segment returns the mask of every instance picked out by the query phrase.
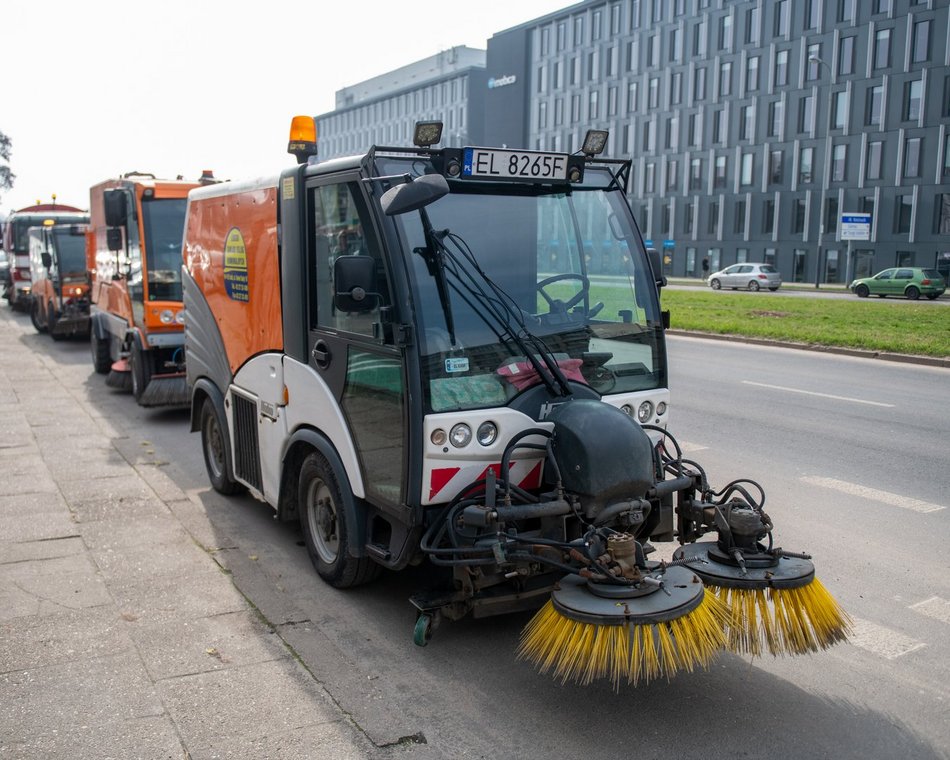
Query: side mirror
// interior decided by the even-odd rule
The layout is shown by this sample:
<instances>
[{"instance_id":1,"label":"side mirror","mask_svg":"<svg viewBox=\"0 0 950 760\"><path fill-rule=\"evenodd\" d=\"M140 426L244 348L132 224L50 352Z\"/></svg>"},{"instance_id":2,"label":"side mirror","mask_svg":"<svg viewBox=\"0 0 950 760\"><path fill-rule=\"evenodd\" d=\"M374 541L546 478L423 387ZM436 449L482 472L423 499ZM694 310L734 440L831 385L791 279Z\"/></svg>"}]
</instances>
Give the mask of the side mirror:
<instances>
[{"instance_id":1,"label":"side mirror","mask_svg":"<svg viewBox=\"0 0 950 760\"><path fill-rule=\"evenodd\" d=\"M402 214L422 208L441 198L450 192L447 180L440 174L430 174L419 177L414 180L392 187L383 194L380 200L380 204L384 213L389 216Z\"/></svg>"},{"instance_id":2,"label":"side mirror","mask_svg":"<svg viewBox=\"0 0 950 760\"><path fill-rule=\"evenodd\" d=\"M43 267L48 270L52 267L52 258L49 252L43 251L41 254L41 259Z\"/></svg>"},{"instance_id":3,"label":"side mirror","mask_svg":"<svg viewBox=\"0 0 950 760\"><path fill-rule=\"evenodd\" d=\"M122 229L118 227L109 227L106 232L108 250L113 252L123 250L123 242Z\"/></svg>"},{"instance_id":4,"label":"side mirror","mask_svg":"<svg viewBox=\"0 0 950 760\"><path fill-rule=\"evenodd\" d=\"M121 227L126 225L127 219L127 214L126 195L125 191L118 189L104 190L103 197L105 222L107 227Z\"/></svg>"},{"instance_id":5,"label":"side mirror","mask_svg":"<svg viewBox=\"0 0 950 760\"><path fill-rule=\"evenodd\" d=\"M654 248L647 248L646 250L655 284L658 290L667 285L667 280L662 271L662 260L659 251Z\"/></svg>"},{"instance_id":6,"label":"side mirror","mask_svg":"<svg viewBox=\"0 0 950 760\"><path fill-rule=\"evenodd\" d=\"M358 313L371 311L377 306L379 294L374 291L376 280L376 262L373 257L364 255L346 255L336 258L333 265L334 305L341 312Z\"/></svg>"}]
</instances>

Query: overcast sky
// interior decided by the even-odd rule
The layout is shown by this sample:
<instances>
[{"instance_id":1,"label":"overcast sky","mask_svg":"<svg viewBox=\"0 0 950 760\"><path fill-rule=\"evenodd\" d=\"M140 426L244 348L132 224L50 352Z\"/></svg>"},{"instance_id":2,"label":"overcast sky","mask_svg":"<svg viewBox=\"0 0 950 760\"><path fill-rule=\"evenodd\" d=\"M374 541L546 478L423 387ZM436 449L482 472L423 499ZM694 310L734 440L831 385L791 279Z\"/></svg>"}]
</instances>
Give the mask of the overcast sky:
<instances>
[{"instance_id":1,"label":"overcast sky","mask_svg":"<svg viewBox=\"0 0 950 760\"><path fill-rule=\"evenodd\" d=\"M14 189L0 193L1 213L42 200L87 207L89 186L132 170L152 173L161 178L197 178L203 169L212 169L219 178L236 179L275 174L294 160L285 152L291 115L301 113L314 115L333 110L335 91L460 44L485 49L488 37L497 32L574 4L574 0L481 0L469 3L371 0L262 0L157 0L92 0L88 2L20 0L5 4L0 27L0 130L12 140L11 168L16 177Z\"/></svg>"}]
</instances>

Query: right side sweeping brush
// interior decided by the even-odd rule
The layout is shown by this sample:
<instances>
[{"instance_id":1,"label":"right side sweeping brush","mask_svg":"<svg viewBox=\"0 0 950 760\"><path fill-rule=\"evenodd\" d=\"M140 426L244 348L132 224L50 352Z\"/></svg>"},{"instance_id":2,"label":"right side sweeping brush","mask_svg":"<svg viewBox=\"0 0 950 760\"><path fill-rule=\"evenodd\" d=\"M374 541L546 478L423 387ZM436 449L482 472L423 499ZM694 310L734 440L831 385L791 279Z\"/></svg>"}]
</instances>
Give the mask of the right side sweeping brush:
<instances>
[{"instance_id":1,"label":"right side sweeping brush","mask_svg":"<svg viewBox=\"0 0 950 760\"><path fill-rule=\"evenodd\" d=\"M699 576L708 590L716 594L730 612L725 634L728 648L737 653L757 656L767 653L774 655L803 654L825 649L847 638L852 621L817 578L809 555L785 551L772 545L772 521L744 485L758 486L752 481L736 481L725 488L717 502L682 500L679 506L680 540L688 540L702 533L707 524L718 532L718 540L683 544L673 556Z\"/></svg>"}]
</instances>

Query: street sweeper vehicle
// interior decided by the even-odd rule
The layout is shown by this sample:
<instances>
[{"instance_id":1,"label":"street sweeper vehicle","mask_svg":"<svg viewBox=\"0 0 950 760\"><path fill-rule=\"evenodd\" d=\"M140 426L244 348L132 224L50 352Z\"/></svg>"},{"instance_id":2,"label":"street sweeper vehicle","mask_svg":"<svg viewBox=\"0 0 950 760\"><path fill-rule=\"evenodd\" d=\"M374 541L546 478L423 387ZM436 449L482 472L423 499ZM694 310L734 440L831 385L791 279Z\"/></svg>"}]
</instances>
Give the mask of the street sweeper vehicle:
<instances>
[{"instance_id":1,"label":"street sweeper vehicle","mask_svg":"<svg viewBox=\"0 0 950 760\"><path fill-rule=\"evenodd\" d=\"M4 226L3 248L9 259L9 267L5 285L4 296L14 310L27 311L31 306L32 283L31 279L29 241L28 235L30 228L52 224L86 224L89 220L88 214L77 207L56 203L54 195L52 204L38 203L32 206L22 208L10 214Z\"/></svg>"},{"instance_id":2,"label":"street sweeper vehicle","mask_svg":"<svg viewBox=\"0 0 950 760\"><path fill-rule=\"evenodd\" d=\"M192 392L192 431L200 432L210 483L223 494L247 490L274 507L282 520L299 520L311 560L322 579L340 589L372 580L381 569L424 563L428 583L410 598L417 611L414 641L424 646L440 621L542 608L524 631L519 654L565 681L640 683L706 664L723 647L755 655L812 652L844 638L849 620L816 579L808 556L778 548L761 487L747 479L713 488L702 466L685 458L667 424L670 408L659 261L650 261L625 196L631 162L600 157L609 135L591 129L577 154L476 147L439 147L441 124L420 122L412 147L375 147L360 156L316 162L313 119L297 118L289 147L301 163L272 178L191 191L183 245L187 379ZM655 542L683 543L675 561L652 560Z\"/></svg>"},{"instance_id":3,"label":"street sweeper vehicle","mask_svg":"<svg viewBox=\"0 0 950 760\"><path fill-rule=\"evenodd\" d=\"M55 341L75 335L86 337L89 329L89 274L86 267L86 240L87 224L55 224L31 228L28 234L32 288L31 321L38 332L50 334Z\"/></svg>"},{"instance_id":4,"label":"street sweeper vehicle","mask_svg":"<svg viewBox=\"0 0 950 760\"><path fill-rule=\"evenodd\" d=\"M87 256L92 274L90 348L95 372L107 375L107 385L131 391L136 401L143 406L187 404L188 397L184 375L183 322L181 284L181 244L187 194L198 182L156 179L154 175L134 172L95 185L90 191L91 228L88 235Z\"/></svg>"}]
</instances>

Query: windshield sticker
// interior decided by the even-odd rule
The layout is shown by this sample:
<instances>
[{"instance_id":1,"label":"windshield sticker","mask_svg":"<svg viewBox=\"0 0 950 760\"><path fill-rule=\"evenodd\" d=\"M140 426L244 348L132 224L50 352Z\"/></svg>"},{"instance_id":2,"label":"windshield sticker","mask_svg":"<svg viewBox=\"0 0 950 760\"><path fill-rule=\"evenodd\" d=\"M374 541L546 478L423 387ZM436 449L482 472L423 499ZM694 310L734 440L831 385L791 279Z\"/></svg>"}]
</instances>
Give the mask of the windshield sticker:
<instances>
[{"instance_id":1,"label":"windshield sticker","mask_svg":"<svg viewBox=\"0 0 950 760\"><path fill-rule=\"evenodd\" d=\"M466 356L459 358L447 358L445 361L445 369L446 373L450 373L467 372L469 369L469 360Z\"/></svg>"},{"instance_id":2,"label":"windshield sticker","mask_svg":"<svg viewBox=\"0 0 950 760\"><path fill-rule=\"evenodd\" d=\"M225 242L224 257L224 271L223 275L225 287L227 294L232 300L248 302L249 298L247 258L245 243L239 229L235 227L229 231Z\"/></svg>"}]
</instances>

